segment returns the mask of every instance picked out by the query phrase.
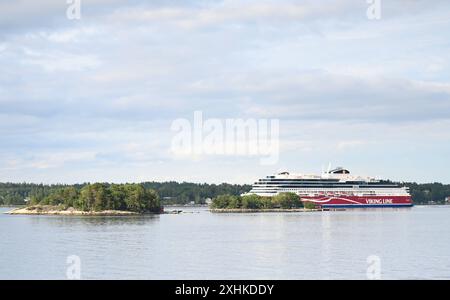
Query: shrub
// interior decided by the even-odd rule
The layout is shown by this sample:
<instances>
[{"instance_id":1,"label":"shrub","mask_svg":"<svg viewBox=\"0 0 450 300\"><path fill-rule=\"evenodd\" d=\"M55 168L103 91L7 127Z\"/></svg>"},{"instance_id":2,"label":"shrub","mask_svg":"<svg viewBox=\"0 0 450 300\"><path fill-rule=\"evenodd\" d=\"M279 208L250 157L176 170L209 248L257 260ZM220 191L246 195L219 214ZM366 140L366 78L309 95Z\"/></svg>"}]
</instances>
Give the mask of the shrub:
<instances>
[{"instance_id":1,"label":"shrub","mask_svg":"<svg viewBox=\"0 0 450 300\"><path fill-rule=\"evenodd\" d=\"M231 209L240 208L242 207L242 202L241 197L237 196L230 196L229 199L228 208L233 208Z\"/></svg>"},{"instance_id":2,"label":"shrub","mask_svg":"<svg viewBox=\"0 0 450 300\"><path fill-rule=\"evenodd\" d=\"M220 195L213 199L211 206L213 208L221 209L224 208L228 208L231 201L231 196L227 194L228 195Z\"/></svg>"},{"instance_id":3,"label":"shrub","mask_svg":"<svg viewBox=\"0 0 450 300\"><path fill-rule=\"evenodd\" d=\"M279 206L284 209L294 208L297 207L301 207L302 205L300 199L298 195L294 193L280 193L274 197L274 202Z\"/></svg>"},{"instance_id":4,"label":"shrub","mask_svg":"<svg viewBox=\"0 0 450 300\"><path fill-rule=\"evenodd\" d=\"M242 196L242 208L251 209L257 209L262 208L262 197L255 194L252 194L248 195Z\"/></svg>"}]
</instances>

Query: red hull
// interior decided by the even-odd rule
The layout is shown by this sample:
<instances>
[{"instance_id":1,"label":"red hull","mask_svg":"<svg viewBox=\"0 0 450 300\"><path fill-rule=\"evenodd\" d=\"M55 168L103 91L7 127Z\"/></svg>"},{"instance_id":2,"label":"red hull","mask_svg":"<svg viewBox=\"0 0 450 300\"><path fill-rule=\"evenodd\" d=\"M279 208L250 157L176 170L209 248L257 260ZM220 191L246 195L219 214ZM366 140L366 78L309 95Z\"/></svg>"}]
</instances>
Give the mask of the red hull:
<instances>
[{"instance_id":1,"label":"red hull","mask_svg":"<svg viewBox=\"0 0 450 300\"><path fill-rule=\"evenodd\" d=\"M330 196L301 197L302 202L312 202L318 206L325 207L381 207L389 207L408 206L412 206L413 204L410 196L359 196L337 195Z\"/></svg>"}]
</instances>

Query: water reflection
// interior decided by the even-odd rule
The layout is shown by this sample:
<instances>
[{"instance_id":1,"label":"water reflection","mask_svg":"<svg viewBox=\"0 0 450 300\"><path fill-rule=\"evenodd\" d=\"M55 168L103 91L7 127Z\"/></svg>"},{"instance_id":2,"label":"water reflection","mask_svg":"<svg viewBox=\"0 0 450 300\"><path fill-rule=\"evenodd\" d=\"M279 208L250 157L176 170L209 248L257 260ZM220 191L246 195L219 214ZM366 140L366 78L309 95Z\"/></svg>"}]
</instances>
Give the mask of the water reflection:
<instances>
[{"instance_id":1,"label":"water reflection","mask_svg":"<svg viewBox=\"0 0 450 300\"><path fill-rule=\"evenodd\" d=\"M450 254L450 207L416 207L412 209L390 210L363 210L304 213L213 214L202 208L179 208L188 212L176 215L160 215L113 217L14 216L0 214L0 279L41 279L46 278L61 279L65 278L67 256L76 255L80 257L82 266L82 278L89 279L260 279L340 279L345 278L366 279L367 256L380 255L383 278L449 278Z\"/></svg>"},{"instance_id":2,"label":"water reflection","mask_svg":"<svg viewBox=\"0 0 450 300\"><path fill-rule=\"evenodd\" d=\"M107 226L128 226L126 225L140 226L147 225L151 223L159 221L160 215L143 215L141 216L34 216L30 218L32 225L36 225L41 223L45 223L51 226L65 227L80 226L90 227Z\"/></svg>"}]
</instances>

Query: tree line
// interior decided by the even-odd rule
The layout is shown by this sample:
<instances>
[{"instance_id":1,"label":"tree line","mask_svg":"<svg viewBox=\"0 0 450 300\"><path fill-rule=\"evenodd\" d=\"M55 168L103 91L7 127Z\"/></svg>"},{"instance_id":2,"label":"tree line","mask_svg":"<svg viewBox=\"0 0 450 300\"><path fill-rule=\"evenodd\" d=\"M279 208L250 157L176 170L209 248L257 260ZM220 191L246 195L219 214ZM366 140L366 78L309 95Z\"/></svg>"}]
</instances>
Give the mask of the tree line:
<instances>
[{"instance_id":1,"label":"tree line","mask_svg":"<svg viewBox=\"0 0 450 300\"><path fill-rule=\"evenodd\" d=\"M427 204L433 202L438 204L442 204L445 202L445 198L450 197L450 184L434 183L421 184L415 183L405 183L405 185L409 187L412 199L415 204Z\"/></svg>"}]
</instances>

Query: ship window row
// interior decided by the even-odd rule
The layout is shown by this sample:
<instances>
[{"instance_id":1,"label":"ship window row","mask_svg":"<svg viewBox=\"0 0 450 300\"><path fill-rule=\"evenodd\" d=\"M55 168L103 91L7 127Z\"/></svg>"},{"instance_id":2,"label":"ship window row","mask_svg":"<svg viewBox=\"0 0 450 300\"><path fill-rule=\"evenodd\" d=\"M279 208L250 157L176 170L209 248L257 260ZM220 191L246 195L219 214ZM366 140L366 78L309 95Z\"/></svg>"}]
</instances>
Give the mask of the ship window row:
<instances>
[{"instance_id":1,"label":"ship window row","mask_svg":"<svg viewBox=\"0 0 450 300\"><path fill-rule=\"evenodd\" d=\"M381 185L367 184L355 186L354 185L342 184L336 185L338 184L326 184L328 185L320 184L282 184L262 183L256 183L252 186L264 187L268 187L270 186L284 188L294 187L299 188L397 188L400 186L396 185Z\"/></svg>"},{"instance_id":2,"label":"ship window row","mask_svg":"<svg viewBox=\"0 0 450 300\"><path fill-rule=\"evenodd\" d=\"M250 191L251 193L262 194L276 194L282 192L293 192L299 195L300 196L325 196L330 194L330 193L314 191L303 191L291 190L288 189L284 190L260 190L262 191L254 190ZM333 195L347 195L370 196L382 196L407 195L407 193L403 192L395 192L391 191L383 193L384 192L364 192L346 191L348 192L342 191L338 191L333 193Z\"/></svg>"},{"instance_id":3,"label":"ship window row","mask_svg":"<svg viewBox=\"0 0 450 300\"><path fill-rule=\"evenodd\" d=\"M340 180L338 179L322 179L324 178L318 179L312 179L314 178L308 179L297 179L279 178L265 178L263 179L259 179L259 181L275 181L273 182L282 181L298 181L302 182L306 181L317 182L315 181L332 182L336 182Z\"/></svg>"},{"instance_id":4,"label":"ship window row","mask_svg":"<svg viewBox=\"0 0 450 300\"><path fill-rule=\"evenodd\" d=\"M308 189L288 188L272 188L269 187L265 188L252 188L252 190L257 190L261 191L268 190L282 190L303 191L315 191L332 192L336 191L337 192L347 192L345 191L352 192L374 192L372 193L379 192L400 191L406 191L408 190L402 188L394 189L379 189L375 190L365 189L336 189L332 190L322 189Z\"/></svg>"},{"instance_id":5,"label":"ship window row","mask_svg":"<svg viewBox=\"0 0 450 300\"><path fill-rule=\"evenodd\" d=\"M373 181L375 182L359 181L345 181L341 182L337 181L330 182L324 181L303 181L299 180L285 181L276 181L264 180L260 180L254 183L257 184L267 183L276 184L324 184L328 185L335 184L344 184L361 185L368 184L395 185L393 184L389 184Z\"/></svg>"}]
</instances>

